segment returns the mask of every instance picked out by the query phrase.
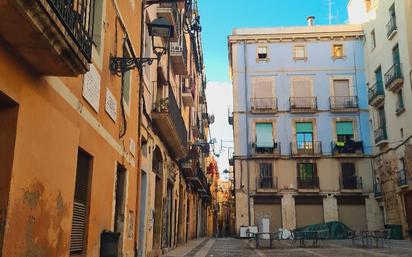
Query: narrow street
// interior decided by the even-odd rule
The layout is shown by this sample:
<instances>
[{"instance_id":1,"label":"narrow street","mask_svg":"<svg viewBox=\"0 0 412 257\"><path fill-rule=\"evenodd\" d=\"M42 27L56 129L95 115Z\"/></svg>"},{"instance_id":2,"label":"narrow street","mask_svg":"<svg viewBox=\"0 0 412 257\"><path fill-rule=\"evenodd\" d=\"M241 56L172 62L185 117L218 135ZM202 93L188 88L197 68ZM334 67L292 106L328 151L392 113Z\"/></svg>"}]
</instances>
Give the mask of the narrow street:
<instances>
[{"instance_id":1,"label":"narrow street","mask_svg":"<svg viewBox=\"0 0 412 257\"><path fill-rule=\"evenodd\" d=\"M350 241L346 240L332 240L323 245L319 248L297 248L292 245L292 242L276 242L272 249L265 248L259 249L255 249L249 246L249 241L232 238L203 238L198 240L192 241L185 246L179 247L165 255L164 257L289 257L309 257L313 256L324 257L345 257L349 256L354 257L383 256L412 256L412 244L407 241L392 241L392 247L380 248L367 248L353 247Z\"/></svg>"}]
</instances>

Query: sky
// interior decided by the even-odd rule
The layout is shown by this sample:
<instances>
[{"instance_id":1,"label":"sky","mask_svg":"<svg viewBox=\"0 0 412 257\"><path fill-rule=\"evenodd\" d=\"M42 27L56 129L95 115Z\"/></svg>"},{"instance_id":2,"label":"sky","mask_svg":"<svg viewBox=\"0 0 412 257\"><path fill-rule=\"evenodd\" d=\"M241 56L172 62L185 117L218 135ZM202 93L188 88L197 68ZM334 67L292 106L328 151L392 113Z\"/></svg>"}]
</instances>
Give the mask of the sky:
<instances>
[{"instance_id":1,"label":"sky","mask_svg":"<svg viewBox=\"0 0 412 257\"><path fill-rule=\"evenodd\" d=\"M232 93L231 82L229 78L228 55L228 47L227 38L232 32L233 28L264 27L307 26L306 16L316 16L315 25L325 25L329 24L329 6L328 1L332 2L331 9L331 24L344 24L347 20L346 6L349 0L227 0L198 0L200 18L202 29L202 39L204 60L206 68L206 76L208 81L206 93L209 113L216 115L215 123L211 125L211 136L219 142L215 147L215 152L219 155L218 160L219 170L222 171L228 168L228 147L233 146L232 127L227 123L228 107L232 105ZM220 147L221 140L223 140L223 148Z\"/></svg>"}]
</instances>

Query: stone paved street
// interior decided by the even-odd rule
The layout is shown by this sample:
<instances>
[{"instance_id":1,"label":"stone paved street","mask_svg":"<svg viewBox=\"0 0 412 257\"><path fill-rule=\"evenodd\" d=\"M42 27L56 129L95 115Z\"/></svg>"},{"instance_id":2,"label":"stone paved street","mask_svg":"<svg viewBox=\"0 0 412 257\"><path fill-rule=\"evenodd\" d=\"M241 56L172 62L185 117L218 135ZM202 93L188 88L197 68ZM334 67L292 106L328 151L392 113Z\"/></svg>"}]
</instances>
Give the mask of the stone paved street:
<instances>
[{"instance_id":1,"label":"stone paved street","mask_svg":"<svg viewBox=\"0 0 412 257\"><path fill-rule=\"evenodd\" d=\"M219 238L217 239L204 239L191 249L187 249L186 253L183 256L182 251L172 251L167 256L174 256L187 257L191 256L196 257L290 257L309 257L313 256L324 257L367 257L378 256L382 257L389 256L399 256L408 257L412 256L412 242L408 241L392 241L392 247L378 248L369 248L353 247L350 241L338 240L340 241L329 241L321 246L320 248L299 248L295 247L289 242L277 242L272 249L265 248L257 249L250 247L248 241L230 238ZM179 252L181 255L173 254Z\"/></svg>"}]
</instances>

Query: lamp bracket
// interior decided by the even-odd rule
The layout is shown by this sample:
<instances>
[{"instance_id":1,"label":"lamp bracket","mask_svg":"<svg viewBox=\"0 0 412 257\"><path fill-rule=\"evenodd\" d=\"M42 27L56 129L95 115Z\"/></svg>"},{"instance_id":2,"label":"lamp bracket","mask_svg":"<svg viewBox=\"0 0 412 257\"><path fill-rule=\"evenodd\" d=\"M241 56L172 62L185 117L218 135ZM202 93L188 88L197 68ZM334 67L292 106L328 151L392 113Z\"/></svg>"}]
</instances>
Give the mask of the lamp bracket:
<instances>
[{"instance_id":1,"label":"lamp bracket","mask_svg":"<svg viewBox=\"0 0 412 257\"><path fill-rule=\"evenodd\" d=\"M154 60L158 60L160 58L141 58L121 57L115 57L111 56L110 59L110 65L109 67L112 74L119 75L128 71L132 69L137 68L140 70L144 67L145 64L150 65L152 64Z\"/></svg>"}]
</instances>

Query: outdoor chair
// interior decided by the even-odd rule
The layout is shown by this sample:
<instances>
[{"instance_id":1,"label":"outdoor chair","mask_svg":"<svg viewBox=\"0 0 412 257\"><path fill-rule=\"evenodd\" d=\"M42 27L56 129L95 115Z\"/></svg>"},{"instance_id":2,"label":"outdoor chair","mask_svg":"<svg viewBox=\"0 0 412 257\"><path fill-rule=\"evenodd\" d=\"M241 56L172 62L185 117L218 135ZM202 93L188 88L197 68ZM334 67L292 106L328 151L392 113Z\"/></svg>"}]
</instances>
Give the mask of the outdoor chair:
<instances>
[{"instance_id":1,"label":"outdoor chair","mask_svg":"<svg viewBox=\"0 0 412 257\"><path fill-rule=\"evenodd\" d=\"M373 231L371 237L375 240L376 246L377 247L379 247L380 244L383 248L385 245L389 247L392 247L390 237L390 229L385 229L383 230Z\"/></svg>"}]
</instances>

